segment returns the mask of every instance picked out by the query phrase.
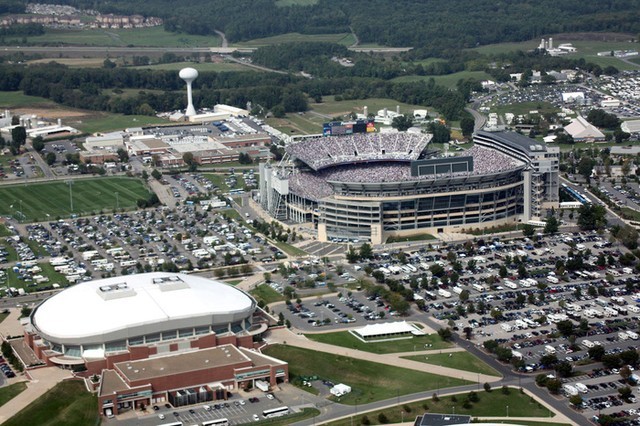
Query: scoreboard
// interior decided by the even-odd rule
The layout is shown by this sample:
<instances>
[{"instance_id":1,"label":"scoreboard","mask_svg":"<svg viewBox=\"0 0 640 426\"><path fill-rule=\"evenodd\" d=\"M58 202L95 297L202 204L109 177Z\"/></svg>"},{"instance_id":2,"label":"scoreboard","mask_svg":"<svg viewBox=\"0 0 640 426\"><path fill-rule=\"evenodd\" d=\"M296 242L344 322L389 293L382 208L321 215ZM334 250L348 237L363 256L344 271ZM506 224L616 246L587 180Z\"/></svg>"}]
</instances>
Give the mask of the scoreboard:
<instances>
[{"instance_id":1,"label":"scoreboard","mask_svg":"<svg viewBox=\"0 0 640 426\"><path fill-rule=\"evenodd\" d=\"M375 131L375 126L373 120L358 120L351 122L329 122L323 124L323 136L328 136L347 135L357 133L369 133Z\"/></svg>"}]
</instances>

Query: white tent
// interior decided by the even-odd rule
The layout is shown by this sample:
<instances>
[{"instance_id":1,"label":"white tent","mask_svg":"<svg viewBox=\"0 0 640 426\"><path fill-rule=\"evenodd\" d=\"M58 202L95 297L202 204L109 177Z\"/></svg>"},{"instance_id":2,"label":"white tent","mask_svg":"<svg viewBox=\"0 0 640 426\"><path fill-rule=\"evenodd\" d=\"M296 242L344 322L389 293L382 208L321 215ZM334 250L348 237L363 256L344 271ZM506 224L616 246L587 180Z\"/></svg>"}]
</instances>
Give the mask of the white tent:
<instances>
[{"instance_id":1,"label":"white tent","mask_svg":"<svg viewBox=\"0 0 640 426\"><path fill-rule=\"evenodd\" d=\"M343 384L338 384L336 385L330 389L330 393L336 397L340 397L347 394L351 392L351 387L347 385Z\"/></svg>"}]
</instances>

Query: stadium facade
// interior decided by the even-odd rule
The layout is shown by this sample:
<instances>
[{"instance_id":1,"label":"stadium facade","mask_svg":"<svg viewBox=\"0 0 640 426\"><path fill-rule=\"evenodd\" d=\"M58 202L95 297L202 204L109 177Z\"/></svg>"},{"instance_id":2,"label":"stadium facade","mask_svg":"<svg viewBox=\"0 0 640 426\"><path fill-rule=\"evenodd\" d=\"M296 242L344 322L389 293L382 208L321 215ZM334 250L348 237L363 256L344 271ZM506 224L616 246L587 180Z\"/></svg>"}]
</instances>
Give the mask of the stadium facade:
<instances>
[{"instance_id":1,"label":"stadium facade","mask_svg":"<svg viewBox=\"0 0 640 426\"><path fill-rule=\"evenodd\" d=\"M296 223L314 223L320 241L352 239L368 240L375 244L384 243L389 236L407 236L424 233L435 234L539 219L543 208L558 205L558 149L540 145L537 141L512 132L476 132L474 147L457 155L432 158L425 154L431 136L404 133L356 135L307 139L287 146L285 158L276 166L260 165L260 203L272 217Z\"/></svg>"},{"instance_id":2,"label":"stadium facade","mask_svg":"<svg viewBox=\"0 0 640 426\"><path fill-rule=\"evenodd\" d=\"M39 359L43 365L54 365L101 377L98 391L102 414L117 414L123 410L168 401L175 406L226 398L226 390L253 385L257 379L274 385L279 381L288 381L288 367L286 363L263 355L254 350L254 338L266 331L268 318L258 309L254 298L239 289L224 283L192 275L165 273L147 273L85 282L69 288L47 299L34 309L25 328L25 346L32 350L34 359Z\"/></svg>"}]
</instances>

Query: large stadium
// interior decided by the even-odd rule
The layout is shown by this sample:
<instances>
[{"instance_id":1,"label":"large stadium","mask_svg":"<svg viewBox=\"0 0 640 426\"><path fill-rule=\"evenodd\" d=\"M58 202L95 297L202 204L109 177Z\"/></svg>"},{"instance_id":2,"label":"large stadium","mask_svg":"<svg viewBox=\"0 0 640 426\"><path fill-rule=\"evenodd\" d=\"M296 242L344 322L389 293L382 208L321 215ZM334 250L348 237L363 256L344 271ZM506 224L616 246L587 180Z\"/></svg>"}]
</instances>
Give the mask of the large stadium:
<instances>
[{"instance_id":1,"label":"large stadium","mask_svg":"<svg viewBox=\"0 0 640 426\"><path fill-rule=\"evenodd\" d=\"M542 207L557 205L558 151L519 134L508 132L476 132L476 145L454 156L428 149L431 135L405 133L359 134L331 137L313 137L285 146L286 157L276 166L261 165L260 201L264 209L277 219L298 223L314 223L321 241L350 238L381 244L390 236L409 236L413 234L453 232L467 228L479 228L540 218Z\"/></svg>"}]
</instances>

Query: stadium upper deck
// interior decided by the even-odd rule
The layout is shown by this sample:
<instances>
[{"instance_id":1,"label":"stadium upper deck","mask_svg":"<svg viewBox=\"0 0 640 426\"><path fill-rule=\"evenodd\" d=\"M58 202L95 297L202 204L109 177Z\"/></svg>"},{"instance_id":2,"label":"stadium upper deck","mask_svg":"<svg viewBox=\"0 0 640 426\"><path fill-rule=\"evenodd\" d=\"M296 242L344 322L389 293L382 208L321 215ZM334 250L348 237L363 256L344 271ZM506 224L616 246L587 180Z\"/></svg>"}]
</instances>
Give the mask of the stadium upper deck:
<instances>
[{"instance_id":1,"label":"stadium upper deck","mask_svg":"<svg viewBox=\"0 0 640 426\"><path fill-rule=\"evenodd\" d=\"M306 163L310 168L317 170L342 164L376 161L409 161L418 159L421 154L427 146L433 136L424 134L414 134L397 133L393 134L356 134L340 137L325 138L327 137L307 139L285 147L286 152L294 158Z\"/></svg>"}]
</instances>

